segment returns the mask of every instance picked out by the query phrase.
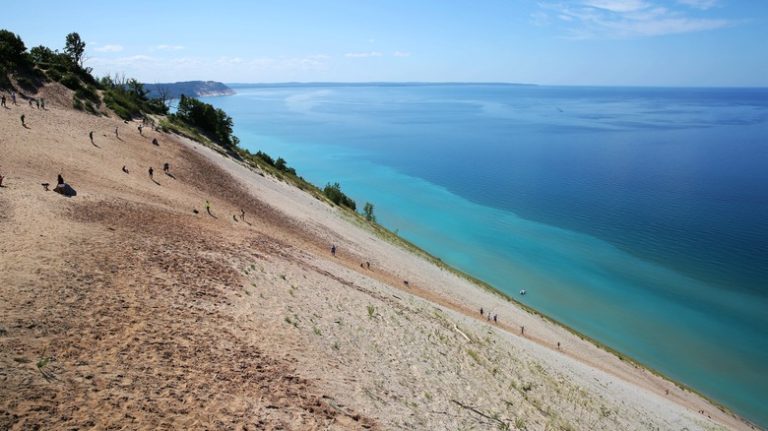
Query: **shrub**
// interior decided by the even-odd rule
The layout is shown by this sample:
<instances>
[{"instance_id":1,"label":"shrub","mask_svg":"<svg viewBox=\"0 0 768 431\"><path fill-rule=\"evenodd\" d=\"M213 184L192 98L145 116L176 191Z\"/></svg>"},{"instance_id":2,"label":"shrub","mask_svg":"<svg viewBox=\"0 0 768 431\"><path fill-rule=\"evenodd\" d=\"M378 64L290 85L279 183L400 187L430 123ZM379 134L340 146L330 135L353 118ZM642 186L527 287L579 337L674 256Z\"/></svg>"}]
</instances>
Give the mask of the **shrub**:
<instances>
[{"instance_id":1,"label":"shrub","mask_svg":"<svg viewBox=\"0 0 768 431\"><path fill-rule=\"evenodd\" d=\"M331 184L330 183L325 186L323 190L323 194L334 203L337 205L344 206L354 211L356 209L356 205L355 201L350 198L345 194L341 190L339 183Z\"/></svg>"},{"instance_id":2,"label":"shrub","mask_svg":"<svg viewBox=\"0 0 768 431\"><path fill-rule=\"evenodd\" d=\"M375 222L376 218L374 214L374 206L370 202L366 202L363 209L366 220L370 222Z\"/></svg>"},{"instance_id":3,"label":"shrub","mask_svg":"<svg viewBox=\"0 0 768 431\"><path fill-rule=\"evenodd\" d=\"M81 86L81 82L75 74L68 72L63 77L60 82L69 89L74 90L78 90Z\"/></svg>"}]
</instances>

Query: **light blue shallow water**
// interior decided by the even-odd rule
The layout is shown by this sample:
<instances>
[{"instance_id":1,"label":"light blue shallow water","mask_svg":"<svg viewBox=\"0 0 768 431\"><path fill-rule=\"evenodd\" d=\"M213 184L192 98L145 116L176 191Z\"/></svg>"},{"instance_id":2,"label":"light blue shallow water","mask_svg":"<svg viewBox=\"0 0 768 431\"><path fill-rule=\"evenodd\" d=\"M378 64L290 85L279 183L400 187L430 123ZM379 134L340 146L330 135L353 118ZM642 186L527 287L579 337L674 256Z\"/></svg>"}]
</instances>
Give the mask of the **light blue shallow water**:
<instances>
[{"instance_id":1,"label":"light blue shallow water","mask_svg":"<svg viewBox=\"0 0 768 431\"><path fill-rule=\"evenodd\" d=\"M347 86L301 85L238 87L236 96L205 99L228 112L235 119L235 131L245 147L285 158L302 176L319 185L337 181L360 204L370 200L381 223L444 260L514 296L523 287L530 293L519 300L704 393L762 425L768 424L768 255L768 89L662 89L483 86Z\"/></svg>"}]
</instances>

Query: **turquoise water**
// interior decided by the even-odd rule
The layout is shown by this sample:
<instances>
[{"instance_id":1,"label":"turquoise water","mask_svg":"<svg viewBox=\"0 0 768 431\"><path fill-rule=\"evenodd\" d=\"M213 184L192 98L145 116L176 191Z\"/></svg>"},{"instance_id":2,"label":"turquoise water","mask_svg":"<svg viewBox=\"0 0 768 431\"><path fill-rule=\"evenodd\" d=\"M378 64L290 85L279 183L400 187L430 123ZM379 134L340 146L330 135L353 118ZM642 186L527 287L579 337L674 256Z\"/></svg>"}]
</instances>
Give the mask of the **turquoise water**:
<instances>
[{"instance_id":1,"label":"turquoise water","mask_svg":"<svg viewBox=\"0 0 768 431\"><path fill-rule=\"evenodd\" d=\"M535 87L492 85L287 85L283 86L237 86L237 96L205 99L228 112L235 119L235 131L245 147L285 158L302 176L319 185L337 181L360 205L372 201L379 222L437 256L552 317L696 389L762 425L768 425L768 259L768 89L663 89ZM528 289L525 298L516 294L522 288Z\"/></svg>"}]
</instances>

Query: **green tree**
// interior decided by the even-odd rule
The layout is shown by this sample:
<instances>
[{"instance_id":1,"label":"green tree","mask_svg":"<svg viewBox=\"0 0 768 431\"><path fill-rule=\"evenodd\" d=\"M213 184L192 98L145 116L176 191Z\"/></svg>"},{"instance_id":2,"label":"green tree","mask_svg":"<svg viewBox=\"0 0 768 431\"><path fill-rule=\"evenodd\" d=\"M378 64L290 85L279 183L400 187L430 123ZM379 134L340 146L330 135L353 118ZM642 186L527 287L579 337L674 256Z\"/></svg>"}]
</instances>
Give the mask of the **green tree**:
<instances>
[{"instance_id":1,"label":"green tree","mask_svg":"<svg viewBox=\"0 0 768 431\"><path fill-rule=\"evenodd\" d=\"M374 214L374 206L371 202L366 202L363 209L366 220L370 222L375 222L376 218Z\"/></svg>"},{"instance_id":2,"label":"green tree","mask_svg":"<svg viewBox=\"0 0 768 431\"><path fill-rule=\"evenodd\" d=\"M54 62L56 57L56 53L49 48L42 45L35 47L30 50L30 56L32 60L35 64L42 65L46 65L50 64Z\"/></svg>"},{"instance_id":3,"label":"green tree","mask_svg":"<svg viewBox=\"0 0 768 431\"><path fill-rule=\"evenodd\" d=\"M194 126L224 147L232 148L240 142L236 137L232 135L233 127L233 120L226 112L211 105L200 101L194 98L181 95L177 110L176 117L190 125Z\"/></svg>"},{"instance_id":4,"label":"green tree","mask_svg":"<svg viewBox=\"0 0 768 431\"><path fill-rule=\"evenodd\" d=\"M26 47L20 37L14 33L4 29L0 30L0 66L7 68L15 68L25 61L26 53Z\"/></svg>"},{"instance_id":5,"label":"green tree","mask_svg":"<svg viewBox=\"0 0 768 431\"><path fill-rule=\"evenodd\" d=\"M72 32L67 35L65 44L64 51L70 58L74 63L81 67L83 66L84 59L84 55L86 44L80 37L78 33Z\"/></svg>"}]
</instances>

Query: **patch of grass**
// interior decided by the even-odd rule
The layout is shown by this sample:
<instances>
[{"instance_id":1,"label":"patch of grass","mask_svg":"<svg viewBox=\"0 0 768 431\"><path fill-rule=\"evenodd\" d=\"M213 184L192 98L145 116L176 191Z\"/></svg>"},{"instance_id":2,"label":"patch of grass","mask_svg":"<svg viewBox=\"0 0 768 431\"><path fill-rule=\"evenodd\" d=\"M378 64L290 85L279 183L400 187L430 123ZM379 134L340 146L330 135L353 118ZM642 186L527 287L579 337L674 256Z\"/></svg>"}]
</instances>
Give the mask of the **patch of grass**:
<instances>
[{"instance_id":1,"label":"patch of grass","mask_svg":"<svg viewBox=\"0 0 768 431\"><path fill-rule=\"evenodd\" d=\"M367 310L369 318L371 318L375 317L376 313L376 310L374 306L372 305L367 305Z\"/></svg>"},{"instance_id":2,"label":"patch of grass","mask_svg":"<svg viewBox=\"0 0 768 431\"><path fill-rule=\"evenodd\" d=\"M340 351L340 346L338 342L334 342L332 346L333 349L338 351L339 349Z\"/></svg>"},{"instance_id":3,"label":"patch of grass","mask_svg":"<svg viewBox=\"0 0 768 431\"><path fill-rule=\"evenodd\" d=\"M524 419L520 417L517 417L514 422L514 426L519 430L525 430L526 428L526 423Z\"/></svg>"},{"instance_id":4,"label":"patch of grass","mask_svg":"<svg viewBox=\"0 0 768 431\"><path fill-rule=\"evenodd\" d=\"M467 353L474 361L480 365L482 365L482 360L478 352L475 351L471 349L467 349Z\"/></svg>"},{"instance_id":5,"label":"patch of grass","mask_svg":"<svg viewBox=\"0 0 768 431\"><path fill-rule=\"evenodd\" d=\"M313 326L313 331L315 335L320 336L322 335L321 330L315 326Z\"/></svg>"}]
</instances>

